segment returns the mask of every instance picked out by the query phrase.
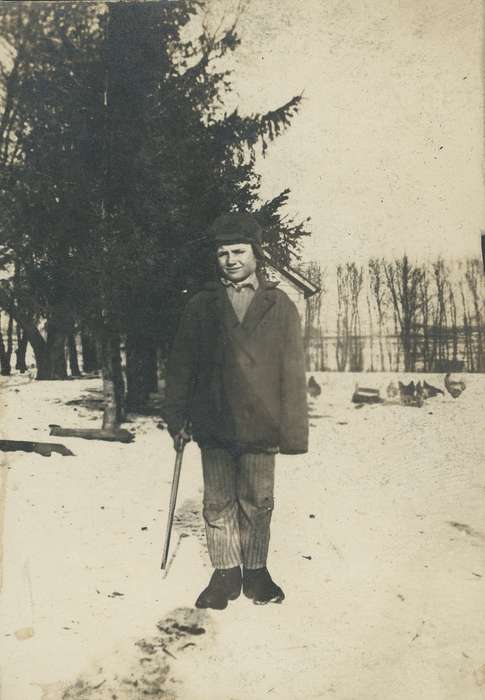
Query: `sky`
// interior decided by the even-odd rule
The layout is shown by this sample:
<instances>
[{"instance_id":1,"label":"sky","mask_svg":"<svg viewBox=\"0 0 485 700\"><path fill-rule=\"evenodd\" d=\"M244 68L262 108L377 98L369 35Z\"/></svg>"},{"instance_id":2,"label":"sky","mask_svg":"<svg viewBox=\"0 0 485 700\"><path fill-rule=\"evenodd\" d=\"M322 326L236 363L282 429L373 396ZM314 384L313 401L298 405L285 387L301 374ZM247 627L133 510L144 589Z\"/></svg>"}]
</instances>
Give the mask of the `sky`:
<instances>
[{"instance_id":1,"label":"sky","mask_svg":"<svg viewBox=\"0 0 485 700\"><path fill-rule=\"evenodd\" d=\"M298 220L310 217L311 238L305 241L304 260L317 260L325 265L352 260L363 262L374 256L396 257L405 253L421 261L442 256L449 258L480 255L480 231L485 229L483 138L483 9L481 0L207 0L212 26L230 22L240 1L245 4L237 25L242 42L227 65L233 69L233 92L226 102L228 110L237 106L242 114L269 111L303 92L304 102L290 129L270 146L266 157L258 157L257 168L263 177L262 196L269 199L289 186L292 194L287 213Z\"/></svg>"},{"instance_id":2,"label":"sky","mask_svg":"<svg viewBox=\"0 0 485 700\"><path fill-rule=\"evenodd\" d=\"M298 218L311 217L312 237L305 244L304 257L328 264L353 259L363 262L372 256L398 257L404 253L421 261L441 255L447 258L480 254L480 230L484 228L482 51L483 15L480 0L249 0L238 23L242 44L232 57L234 92L227 107L238 106L241 113L263 112L282 104L296 94L304 93L304 104L290 129L271 146L265 159L258 158L258 169L263 177L263 195L269 198L289 186L292 192L288 213ZM236 4L234 0L209 0L212 22L224 15L229 18Z\"/></svg>"}]
</instances>

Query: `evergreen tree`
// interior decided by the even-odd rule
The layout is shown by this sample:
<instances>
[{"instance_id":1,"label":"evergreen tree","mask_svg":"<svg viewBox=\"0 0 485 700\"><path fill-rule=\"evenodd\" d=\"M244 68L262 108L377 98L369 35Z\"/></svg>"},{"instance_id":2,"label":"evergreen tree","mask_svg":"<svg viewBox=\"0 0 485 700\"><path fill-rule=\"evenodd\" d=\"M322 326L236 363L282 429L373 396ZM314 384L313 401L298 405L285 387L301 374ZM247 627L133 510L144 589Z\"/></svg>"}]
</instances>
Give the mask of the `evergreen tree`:
<instances>
[{"instance_id":1,"label":"evergreen tree","mask_svg":"<svg viewBox=\"0 0 485 700\"><path fill-rule=\"evenodd\" d=\"M2 38L11 53L3 68L3 109L0 139L2 146L0 237L4 262L13 273L10 279L2 283L0 298L2 305L9 304L12 312L34 349L39 379L66 377L64 345L67 332L86 297L76 253L85 234L96 215L92 185L98 184L85 176L81 145L84 112L91 107L97 87L93 65L101 66L96 50L100 34L94 6L58 3L35 5L15 3L10 6L1 5ZM38 330L42 320L45 334Z\"/></svg>"},{"instance_id":2,"label":"evergreen tree","mask_svg":"<svg viewBox=\"0 0 485 700\"><path fill-rule=\"evenodd\" d=\"M197 38L182 39L185 28L203 8L200 0L179 0L175 3L31 3L1 5L1 38L11 53L2 74L0 245L3 265L15 265L16 274L1 285L0 304L8 306L35 349L40 377L65 376L64 344L75 323L99 336L108 356L119 363L118 339L126 336L132 403L142 402L154 384L157 345L165 354L187 293L195 290L207 276L209 253L204 235L209 224L221 212L234 209L254 212L263 226L268 250L284 264L296 253L306 226L286 219L282 213L289 196L288 189L266 204L259 200L260 179L255 170L255 157L289 126L301 103L301 95L263 115L240 115L239 110L223 113L224 100L231 89L231 75L219 65L240 43L235 24L212 34L205 25ZM40 322L46 322L47 339L38 331Z\"/></svg>"}]
</instances>

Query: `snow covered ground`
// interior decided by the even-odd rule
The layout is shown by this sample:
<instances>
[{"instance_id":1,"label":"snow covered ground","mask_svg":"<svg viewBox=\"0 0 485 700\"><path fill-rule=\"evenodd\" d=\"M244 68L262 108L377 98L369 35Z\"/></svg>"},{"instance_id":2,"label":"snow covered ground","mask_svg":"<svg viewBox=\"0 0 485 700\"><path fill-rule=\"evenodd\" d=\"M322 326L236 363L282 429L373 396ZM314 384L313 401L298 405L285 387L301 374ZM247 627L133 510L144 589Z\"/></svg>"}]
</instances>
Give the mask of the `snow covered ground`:
<instances>
[{"instance_id":1,"label":"snow covered ground","mask_svg":"<svg viewBox=\"0 0 485 700\"><path fill-rule=\"evenodd\" d=\"M349 401L356 382L384 390L390 380L414 378L406 375L316 374L323 394L310 402L311 444L308 456L279 457L269 569L288 597L281 606L255 606L242 596L223 612L194 610L193 603L210 576L210 568L204 545L200 506L202 482L198 451L193 444L186 449L179 495L174 556L167 578L161 577L160 562L174 458L168 435L157 428L157 417L139 417L124 426L135 431L136 441L128 445L49 437L49 423L70 427L99 427L101 414L95 402L66 403L98 394L100 379L37 383L26 377L1 378L0 389L1 438L63 442L76 456L3 453L0 487L3 556L0 634L1 700L132 700L147 697L193 700L305 700L331 697L340 700L476 700L485 698L485 522L484 375L468 375L466 391L455 401L448 394L427 401L422 408L383 405L356 407ZM429 375L428 380L442 387L442 377Z\"/></svg>"}]
</instances>

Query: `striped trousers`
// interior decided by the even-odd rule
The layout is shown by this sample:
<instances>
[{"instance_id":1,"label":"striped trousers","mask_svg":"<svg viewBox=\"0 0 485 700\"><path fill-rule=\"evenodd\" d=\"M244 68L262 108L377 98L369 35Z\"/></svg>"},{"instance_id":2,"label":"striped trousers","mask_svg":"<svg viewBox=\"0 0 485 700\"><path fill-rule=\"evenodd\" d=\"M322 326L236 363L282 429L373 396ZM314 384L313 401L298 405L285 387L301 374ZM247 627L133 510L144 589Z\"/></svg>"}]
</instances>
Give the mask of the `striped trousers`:
<instances>
[{"instance_id":1,"label":"striped trousers","mask_svg":"<svg viewBox=\"0 0 485 700\"><path fill-rule=\"evenodd\" d=\"M266 566L270 535L270 524L274 503L274 487L275 455L270 453L241 453L220 448L201 448L204 483L203 513L205 524L208 551L213 568L226 569L242 565L251 570Z\"/></svg>"}]
</instances>

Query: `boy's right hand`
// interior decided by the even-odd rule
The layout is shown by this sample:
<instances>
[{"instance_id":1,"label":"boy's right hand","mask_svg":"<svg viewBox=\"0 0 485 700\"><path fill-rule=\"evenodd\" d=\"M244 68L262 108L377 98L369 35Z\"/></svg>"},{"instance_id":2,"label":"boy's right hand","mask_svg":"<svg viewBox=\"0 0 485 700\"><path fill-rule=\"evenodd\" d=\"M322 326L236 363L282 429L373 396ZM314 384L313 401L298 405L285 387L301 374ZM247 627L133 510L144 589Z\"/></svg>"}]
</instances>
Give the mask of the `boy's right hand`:
<instances>
[{"instance_id":1,"label":"boy's right hand","mask_svg":"<svg viewBox=\"0 0 485 700\"><path fill-rule=\"evenodd\" d=\"M189 432L184 428L183 428L173 436L173 443L175 451L181 451L185 446L191 440L191 436Z\"/></svg>"}]
</instances>

